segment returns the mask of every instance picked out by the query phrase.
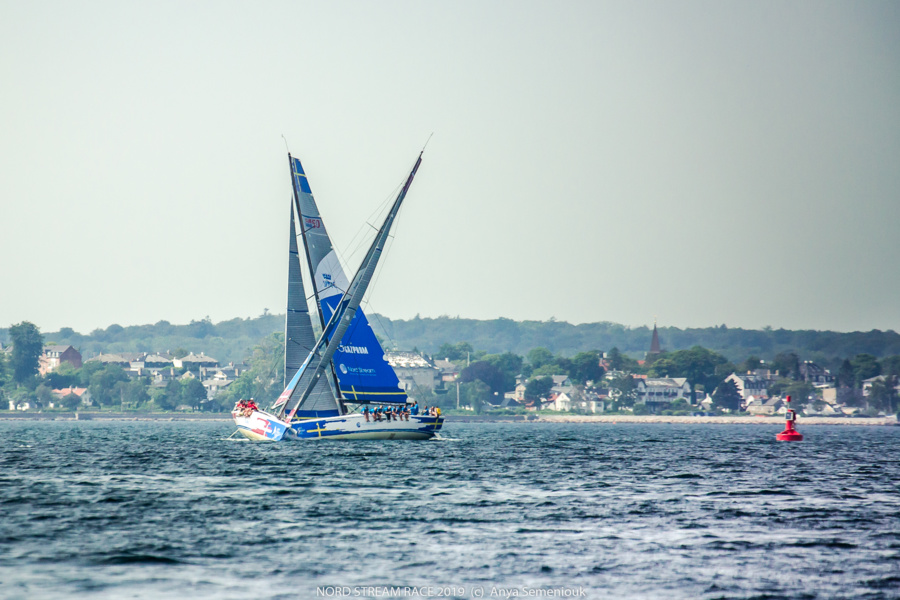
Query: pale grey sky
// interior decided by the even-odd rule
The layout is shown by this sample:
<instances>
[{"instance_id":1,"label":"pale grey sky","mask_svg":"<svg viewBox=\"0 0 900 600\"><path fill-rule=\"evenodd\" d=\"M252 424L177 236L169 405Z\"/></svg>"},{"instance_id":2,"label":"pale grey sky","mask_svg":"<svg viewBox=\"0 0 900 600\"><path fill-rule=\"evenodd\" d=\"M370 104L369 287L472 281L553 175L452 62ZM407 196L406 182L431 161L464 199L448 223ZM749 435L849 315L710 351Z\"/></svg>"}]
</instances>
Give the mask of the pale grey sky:
<instances>
[{"instance_id":1,"label":"pale grey sky","mask_svg":"<svg viewBox=\"0 0 900 600\"><path fill-rule=\"evenodd\" d=\"M369 307L392 318L426 316L652 323L684 327L715 325L853 330L900 329L900 5L896 2L77 2L1 2L0 7L0 289L0 327L30 319L47 332L67 325L83 332L105 326L243 317L284 310L290 185L282 133L304 165L336 246L347 249L369 215L399 185L429 133L434 132Z\"/></svg>"}]
</instances>

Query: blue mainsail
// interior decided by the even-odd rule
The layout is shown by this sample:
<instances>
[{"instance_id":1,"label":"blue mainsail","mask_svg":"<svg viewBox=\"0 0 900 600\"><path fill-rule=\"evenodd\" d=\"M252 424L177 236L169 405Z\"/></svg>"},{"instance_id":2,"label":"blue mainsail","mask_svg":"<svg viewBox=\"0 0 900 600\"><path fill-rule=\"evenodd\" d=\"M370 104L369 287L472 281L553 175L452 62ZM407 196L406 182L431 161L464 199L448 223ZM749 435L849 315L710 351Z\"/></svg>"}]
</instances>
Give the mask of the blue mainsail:
<instances>
[{"instance_id":1,"label":"blue mainsail","mask_svg":"<svg viewBox=\"0 0 900 600\"><path fill-rule=\"evenodd\" d=\"M360 308L356 313L333 358L334 370L342 396L350 402L369 403L405 403L408 399L394 371L385 359L384 352L363 312ZM323 328L330 319L350 283L345 274L329 238L300 160L292 157L291 161L296 197L301 215L300 223L315 292L321 312Z\"/></svg>"}]
</instances>

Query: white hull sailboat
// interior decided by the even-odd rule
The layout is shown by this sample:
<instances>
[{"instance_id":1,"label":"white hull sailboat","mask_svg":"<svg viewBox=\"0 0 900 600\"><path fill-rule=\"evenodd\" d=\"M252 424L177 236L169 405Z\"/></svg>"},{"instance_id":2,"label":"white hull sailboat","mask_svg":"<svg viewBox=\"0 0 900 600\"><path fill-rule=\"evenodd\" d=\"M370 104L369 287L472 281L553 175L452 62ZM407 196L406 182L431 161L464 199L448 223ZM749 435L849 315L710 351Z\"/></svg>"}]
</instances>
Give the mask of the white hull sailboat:
<instances>
[{"instance_id":1,"label":"white hull sailboat","mask_svg":"<svg viewBox=\"0 0 900 600\"><path fill-rule=\"evenodd\" d=\"M285 333L285 389L268 410L261 410L254 404L240 401L231 414L239 431L248 439L260 441L278 441L284 439L427 439L436 435L444 423L440 414L416 414L417 405L408 408L409 400L396 375L384 357L384 352L359 305L370 282L394 221L422 160L421 153L352 280L347 279L331 243L300 161L289 155L293 189L290 229L288 300ZM303 280L297 237L302 240L322 334L315 338ZM299 215L300 235L296 233L295 214ZM378 419L367 409L378 407Z\"/></svg>"},{"instance_id":2,"label":"white hull sailboat","mask_svg":"<svg viewBox=\"0 0 900 600\"><path fill-rule=\"evenodd\" d=\"M242 435L254 441L278 441L282 439L294 439L373 440L377 439L390 440L424 440L434 437L442 426L443 418L434 416L411 415L408 421L380 421L366 420L363 414L356 413L335 417L316 418L296 420L289 426L286 422L271 414L264 411L255 411L248 417L237 415L233 418Z\"/></svg>"}]
</instances>

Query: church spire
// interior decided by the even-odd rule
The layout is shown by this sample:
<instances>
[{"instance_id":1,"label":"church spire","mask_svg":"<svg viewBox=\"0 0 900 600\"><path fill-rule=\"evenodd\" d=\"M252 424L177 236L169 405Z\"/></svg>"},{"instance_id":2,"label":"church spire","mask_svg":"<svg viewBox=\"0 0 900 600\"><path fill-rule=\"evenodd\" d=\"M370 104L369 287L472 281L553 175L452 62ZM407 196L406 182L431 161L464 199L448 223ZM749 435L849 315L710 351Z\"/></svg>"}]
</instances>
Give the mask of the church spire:
<instances>
[{"instance_id":1,"label":"church spire","mask_svg":"<svg viewBox=\"0 0 900 600\"><path fill-rule=\"evenodd\" d=\"M651 343L650 348L648 355L660 355L661 351L657 329L656 320L654 320L654 324Z\"/></svg>"}]
</instances>

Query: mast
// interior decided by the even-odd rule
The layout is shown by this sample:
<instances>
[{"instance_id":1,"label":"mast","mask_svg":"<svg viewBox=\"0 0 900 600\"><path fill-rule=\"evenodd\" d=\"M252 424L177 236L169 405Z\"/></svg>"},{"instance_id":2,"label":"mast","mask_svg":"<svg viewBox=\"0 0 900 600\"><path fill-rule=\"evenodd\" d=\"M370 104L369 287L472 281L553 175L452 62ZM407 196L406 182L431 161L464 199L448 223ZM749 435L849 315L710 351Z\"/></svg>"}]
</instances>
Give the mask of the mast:
<instances>
[{"instance_id":1,"label":"mast","mask_svg":"<svg viewBox=\"0 0 900 600\"><path fill-rule=\"evenodd\" d=\"M325 346L324 350L307 386L287 415L285 420L289 421L310 394L315 384L329 365L334 354L341 342L343 336L349 327L367 289L381 256L391 228L421 163L424 149L418 157L404 185L391 208L347 290L343 295L337 307L312 351L295 377L299 382L299 376L308 368L311 361L321 348ZM331 342L324 343L330 338Z\"/></svg>"},{"instance_id":2,"label":"mast","mask_svg":"<svg viewBox=\"0 0 900 600\"><path fill-rule=\"evenodd\" d=\"M307 189L311 196L311 188L304 172L300 173L295 170L293 156L288 151L289 165L293 194L293 206L300 220L300 228L308 270L311 280L319 322L323 332L326 326L319 291L315 281L315 272L312 261L306 227L300 203L297 177L304 177ZM335 370L333 365L330 367L329 382L334 393L341 413L345 412L342 400L342 394Z\"/></svg>"}]
</instances>

